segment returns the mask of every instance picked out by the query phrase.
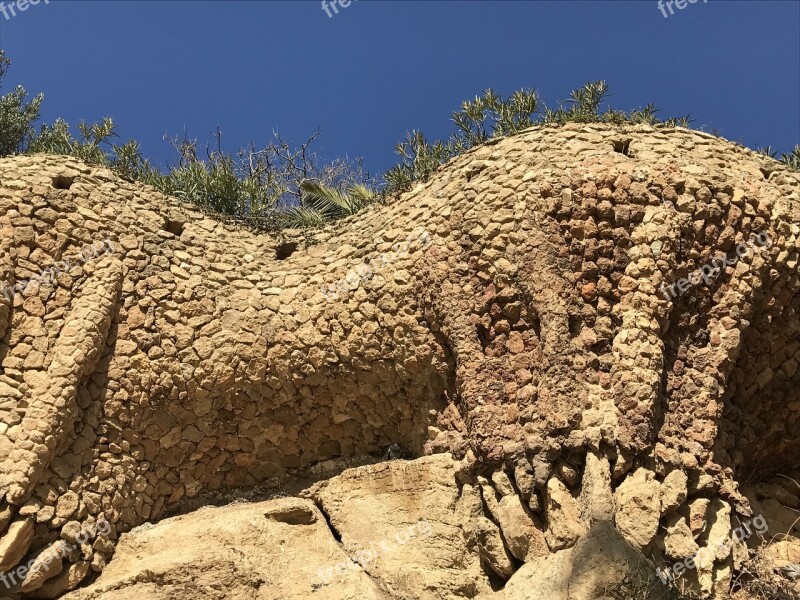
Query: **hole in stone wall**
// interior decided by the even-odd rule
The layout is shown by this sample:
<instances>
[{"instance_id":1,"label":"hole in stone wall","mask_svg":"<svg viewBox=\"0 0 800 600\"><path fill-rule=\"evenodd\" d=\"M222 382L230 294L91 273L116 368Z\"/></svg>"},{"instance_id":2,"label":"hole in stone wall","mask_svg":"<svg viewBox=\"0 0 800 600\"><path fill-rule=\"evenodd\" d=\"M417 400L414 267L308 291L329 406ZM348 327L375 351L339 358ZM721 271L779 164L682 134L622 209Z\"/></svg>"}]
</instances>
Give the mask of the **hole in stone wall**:
<instances>
[{"instance_id":1,"label":"hole in stone wall","mask_svg":"<svg viewBox=\"0 0 800 600\"><path fill-rule=\"evenodd\" d=\"M484 324L478 323L476 327L476 332L482 347L485 350L488 346L490 342L490 337L488 329Z\"/></svg>"},{"instance_id":2,"label":"hole in stone wall","mask_svg":"<svg viewBox=\"0 0 800 600\"><path fill-rule=\"evenodd\" d=\"M622 154L626 156L630 156L629 152L631 140L629 138L624 140L617 140L612 142L614 151Z\"/></svg>"},{"instance_id":3,"label":"hole in stone wall","mask_svg":"<svg viewBox=\"0 0 800 600\"><path fill-rule=\"evenodd\" d=\"M298 248L298 243L294 242L287 242L280 245L276 248L276 260L284 260L290 257Z\"/></svg>"},{"instance_id":4,"label":"hole in stone wall","mask_svg":"<svg viewBox=\"0 0 800 600\"><path fill-rule=\"evenodd\" d=\"M580 333L582 329L583 325L583 320L581 316L577 314L570 314L568 317L568 326L571 337L577 337Z\"/></svg>"},{"instance_id":5,"label":"hole in stone wall","mask_svg":"<svg viewBox=\"0 0 800 600\"><path fill-rule=\"evenodd\" d=\"M74 181L74 177L72 177L61 175L56 176L52 177L52 186L56 189L60 189L69 190Z\"/></svg>"},{"instance_id":6,"label":"hole in stone wall","mask_svg":"<svg viewBox=\"0 0 800 600\"><path fill-rule=\"evenodd\" d=\"M541 340L541 320L537 314L530 314L529 316L531 329L533 330L537 338Z\"/></svg>"},{"instance_id":7,"label":"hole in stone wall","mask_svg":"<svg viewBox=\"0 0 800 600\"><path fill-rule=\"evenodd\" d=\"M167 219L163 229L179 238L182 234L184 229L185 224L184 222Z\"/></svg>"}]
</instances>

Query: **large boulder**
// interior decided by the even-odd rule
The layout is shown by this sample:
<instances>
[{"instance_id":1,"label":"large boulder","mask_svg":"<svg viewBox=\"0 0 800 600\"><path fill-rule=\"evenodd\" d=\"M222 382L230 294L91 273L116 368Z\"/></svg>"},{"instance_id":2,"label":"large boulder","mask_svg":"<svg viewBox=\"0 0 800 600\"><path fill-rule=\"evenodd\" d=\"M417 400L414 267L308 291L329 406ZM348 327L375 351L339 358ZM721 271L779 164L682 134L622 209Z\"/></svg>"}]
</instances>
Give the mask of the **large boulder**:
<instances>
[{"instance_id":1,"label":"large boulder","mask_svg":"<svg viewBox=\"0 0 800 600\"><path fill-rule=\"evenodd\" d=\"M165 520L155 526L144 526L122 535L115 557L97 581L88 588L66 595L68 600L171 600L175 598L217 599L302 600L317 597L335 600L387 600L391 598L345 553L332 536L322 514L312 501L298 498L286 498L264 502L203 509L186 515Z\"/></svg>"}]
</instances>

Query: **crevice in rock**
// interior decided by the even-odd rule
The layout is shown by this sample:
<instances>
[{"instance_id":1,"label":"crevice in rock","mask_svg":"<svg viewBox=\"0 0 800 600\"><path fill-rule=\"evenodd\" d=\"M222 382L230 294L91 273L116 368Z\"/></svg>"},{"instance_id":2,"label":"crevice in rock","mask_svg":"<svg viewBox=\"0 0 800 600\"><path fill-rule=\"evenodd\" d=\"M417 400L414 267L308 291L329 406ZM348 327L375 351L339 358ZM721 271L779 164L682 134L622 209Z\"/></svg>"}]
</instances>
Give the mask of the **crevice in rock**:
<instances>
[{"instance_id":1,"label":"crevice in rock","mask_svg":"<svg viewBox=\"0 0 800 600\"><path fill-rule=\"evenodd\" d=\"M325 509L321 500L315 496L309 496L323 516L330 532L335 541L341 546L348 559L359 566L364 574L386 595L387 600L402 600L402 598L391 592L383 581L372 575L358 559L345 549L342 543L342 538L341 534L332 523L330 516Z\"/></svg>"},{"instance_id":2,"label":"crevice in rock","mask_svg":"<svg viewBox=\"0 0 800 600\"><path fill-rule=\"evenodd\" d=\"M311 495L311 499L317 507L323 516L327 525L327 526L336 542L341 545L342 543L342 538L341 534L335 527L332 523L331 519L329 515L325 509L321 500L317 497Z\"/></svg>"},{"instance_id":3,"label":"crevice in rock","mask_svg":"<svg viewBox=\"0 0 800 600\"><path fill-rule=\"evenodd\" d=\"M491 569L491 567L482 559L479 560L481 569L486 576L490 586L493 592L499 592L503 590L507 584L507 580L505 580ZM516 571L519 567L515 568Z\"/></svg>"},{"instance_id":4,"label":"crevice in rock","mask_svg":"<svg viewBox=\"0 0 800 600\"><path fill-rule=\"evenodd\" d=\"M316 470L322 463L315 463L303 469L289 470L282 476L266 480L258 484L245 488L234 488L200 493L190 498L185 497L175 504L168 506L155 518L150 519L154 523L169 518L190 513L207 506L219 507L233 504L254 503L290 496L311 497L303 492L317 482L333 478L348 469L383 462L382 453L380 459L374 456L362 455L336 461L335 468Z\"/></svg>"},{"instance_id":5,"label":"crevice in rock","mask_svg":"<svg viewBox=\"0 0 800 600\"><path fill-rule=\"evenodd\" d=\"M568 316L568 326L569 332L571 337L575 338L579 335L582 329L583 325L583 319L580 314L570 313Z\"/></svg>"}]
</instances>

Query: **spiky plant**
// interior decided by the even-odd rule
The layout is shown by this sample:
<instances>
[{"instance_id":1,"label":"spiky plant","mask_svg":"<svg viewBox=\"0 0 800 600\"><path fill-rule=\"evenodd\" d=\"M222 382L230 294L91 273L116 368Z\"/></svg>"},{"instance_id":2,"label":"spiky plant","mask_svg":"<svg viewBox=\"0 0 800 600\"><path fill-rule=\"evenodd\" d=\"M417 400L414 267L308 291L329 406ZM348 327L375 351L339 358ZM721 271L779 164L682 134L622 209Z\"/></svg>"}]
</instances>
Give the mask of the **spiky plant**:
<instances>
[{"instance_id":1,"label":"spiky plant","mask_svg":"<svg viewBox=\"0 0 800 600\"><path fill-rule=\"evenodd\" d=\"M538 93L534 90L519 89L506 100L489 87L482 96L476 96L475 99L463 102L460 110L454 113L452 119L458 130L453 140L457 148L462 151L485 142L491 137L510 135L531 127L534 123L534 115L538 108Z\"/></svg>"},{"instance_id":2,"label":"spiky plant","mask_svg":"<svg viewBox=\"0 0 800 600\"><path fill-rule=\"evenodd\" d=\"M289 227L306 228L317 226L355 214L363 208L376 200L378 196L373 190L362 184L354 184L342 190L327 186L318 181L307 180L301 183L301 202L300 206L292 208L285 212L285 221Z\"/></svg>"},{"instance_id":3,"label":"spiky plant","mask_svg":"<svg viewBox=\"0 0 800 600\"><path fill-rule=\"evenodd\" d=\"M782 154L780 162L792 169L800 171L800 145L796 145L792 152Z\"/></svg>"},{"instance_id":4,"label":"spiky plant","mask_svg":"<svg viewBox=\"0 0 800 600\"><path fill-rule=\"evenodd\" d=\"M777 151L772 149L771 145L763 147L756 147L755 152L766 157L777 159Z\"/></svg>"},{"instance_id":5,"label":"spiky plant","mask_svg":"<svg viewBox=\"0 0 800 600\"><path fill-rule=\"evenodd\" d=\"M78 126L81 138L75 138L70 131L69 126L64 120L58 119L50 126L43 124L38 134L33 137L26 151L32 153L42 152L75 156L87 162L94 164L109 164L109 158L104 147L111 149L113 145L110 139L118 137L115 124L110 117L105 117L101 122L90 124L81 121Z\"/></svg>"},{"instance_id":6,"label":"spiky plant","mask_svg":"<svg viewBox=\"0 0 800 600\"><path fill-rule=\"evenodd\" d=\"M385 191L390 194L408 189L414 181L425 180L450 158L464 151L462 145L452 140L446 141L438 141L430 143L420 131L413 131L405 135L406 139L396 145L395 152L401 159L401 163L390 169L384 176L386 184Z\"/></svg>"}]
</instances>

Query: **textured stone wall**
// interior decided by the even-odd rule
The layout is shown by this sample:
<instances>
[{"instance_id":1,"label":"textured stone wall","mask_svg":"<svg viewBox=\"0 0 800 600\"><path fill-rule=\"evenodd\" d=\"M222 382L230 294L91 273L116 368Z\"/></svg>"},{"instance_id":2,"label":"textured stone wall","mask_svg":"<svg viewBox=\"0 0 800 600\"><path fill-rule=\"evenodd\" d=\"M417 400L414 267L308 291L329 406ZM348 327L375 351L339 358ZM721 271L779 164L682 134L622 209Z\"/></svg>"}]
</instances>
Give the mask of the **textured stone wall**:
<instances>
[{"instance_id":1,"label":"textured stone wall","mask_svg":"<svg viewBox=\"0 0 800 600\"><path fill-rule=\"evenodd\" d=\"M117 534L199 495L298 474L324 460L380 453L393 442L419 453L451 452L463 460L464 478L504 468L542 530L596 479L610 478L617 507L651 505L645 520L621 510L618 528L648 554L663 552L664 535L677 519L688 522L699 498L713 499L721 515L753 513L737 482L798 464L798 254L800 176L741 148L703 133L644 127L567 126L542 128L472 150L399 199L312 234L258 234L205 217L148 189L70 159L41 156L0 160L0 281L12 286L104 239L112 250L58 276L53 285L31 285L11 300L0 294L0 533L0 566L8 568L59 538L69 540L103 516ZM707 284L701 281L674 299L658 291L757 234L768 235L772 246L752 253ZM78 575L101 570L114 545L100 539L72 553L63 568ZM547 529L549 549L572 546L580 531ZM675 498L662 505L660 489L675 484ZM730 570L731 552L719 558L718 570Z\"/></svg>"}]
</instances>

